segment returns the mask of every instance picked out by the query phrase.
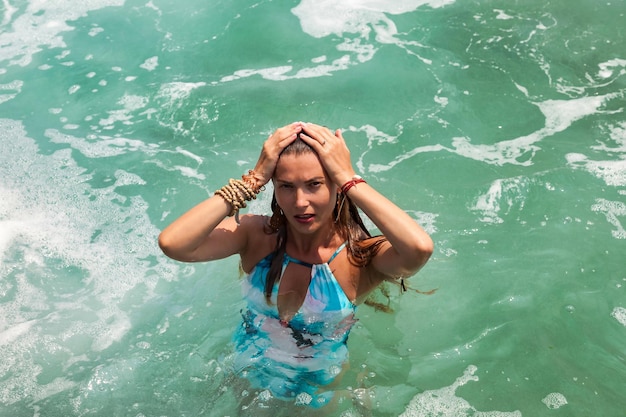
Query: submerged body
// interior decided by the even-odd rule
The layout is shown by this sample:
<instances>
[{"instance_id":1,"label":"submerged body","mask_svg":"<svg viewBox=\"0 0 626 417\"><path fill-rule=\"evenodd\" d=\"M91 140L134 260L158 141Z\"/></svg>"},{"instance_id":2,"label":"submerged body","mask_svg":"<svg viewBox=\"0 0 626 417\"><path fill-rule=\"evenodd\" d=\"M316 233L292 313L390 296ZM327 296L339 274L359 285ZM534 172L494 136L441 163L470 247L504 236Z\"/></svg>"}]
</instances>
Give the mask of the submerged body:
<instances>
[{"instance_id":1,"label":"submerged body","mask_svg":"<svg viewBox=\"0 0 626 417\"><path fill-rule=\"evenodd\" d=\"M298 122L276 130L265 143L255 168L238 180L232 180L212 197L195 206L165 229L159 237L159 244L168 257L187 262L211 261L238 254L242 268L248 275L243 284L247 307L242 311L243 323L235 332L235 366L257 389L268 389L275 398L318 407L327 404L332 395L328 388L342 374L348 355L346 340L353 325L356 306L383 281L409 277L414 274L426 263L432 252L432 239L410 216L356 175L350 160L350 153L340 132L333 132L319 125ZM274 186L271 217L249 214L238 218L238 211L271 180ZM363 211L382 233L378 236L370 236L358 212Z\"/></svg>"},{"instance_id":2,"label":"submerged body","mask_svg":"<svg viewBox=\"0 0 626 417\"><path fill-rule=\"evenodd\" d=\"M333 394L323 391L322 387L329 385L340 375L347 361L348 353L346 343L351 328L356 321L355 316L356 306L348 299L331 271L330 263L346 245L342 245L325 264L309 264L287 256L283 259L283 268L299 266L310 270L310 283L302 306L288 322L280 319L277 304L279 284L275 284L268 304L264 292L265 282L273 254L269 255L261 261L245 279L242 286L247 305L242 312L243 319L242 324L235 334L234 339L236 345L235 368L236 372L244 372L253 387L259 389L269 389L273 396L280 399L292 400L318 407L326 404Z\"/></svg>"}]
</instances>

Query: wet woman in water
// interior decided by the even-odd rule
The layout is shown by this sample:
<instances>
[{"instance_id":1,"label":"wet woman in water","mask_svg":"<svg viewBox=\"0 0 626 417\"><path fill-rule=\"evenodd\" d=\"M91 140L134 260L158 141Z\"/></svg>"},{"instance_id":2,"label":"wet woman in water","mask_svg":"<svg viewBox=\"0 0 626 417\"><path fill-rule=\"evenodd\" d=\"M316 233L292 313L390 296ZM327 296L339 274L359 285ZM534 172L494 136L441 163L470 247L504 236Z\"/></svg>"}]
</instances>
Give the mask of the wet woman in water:
<instances>
[{"instance_id":1,"label":"wet woman in water","mask_svg":"<svg viewBox=\"0 0 626 417\"><path fill-rule=\"evenodd\" d=\"M236 348L234 364L237 371L244 371L253 388L268 390L273 397L315 407L325 406L334 394L328 387L339 378L347 363L347 337L355 321L356 307L383 281L398 281L415 274L428 260L433 250L432 239L410 216L382 195L355 173L348 148L341 134L315 124L297 122L278 129L265 142L256 166L240 179L232 179L211 197L194 207L163 230L159 238L160 247L167 256L183 262L211 261L238 254L247 279L243 280L243 294L248 306L242 311L243 320L234 337ZM274 191L271 216L248 214L239 216L239 209L263 190L271 179ZM359 208L383 234L372 237L359 217Z\"/></svg>"}]
</instances>

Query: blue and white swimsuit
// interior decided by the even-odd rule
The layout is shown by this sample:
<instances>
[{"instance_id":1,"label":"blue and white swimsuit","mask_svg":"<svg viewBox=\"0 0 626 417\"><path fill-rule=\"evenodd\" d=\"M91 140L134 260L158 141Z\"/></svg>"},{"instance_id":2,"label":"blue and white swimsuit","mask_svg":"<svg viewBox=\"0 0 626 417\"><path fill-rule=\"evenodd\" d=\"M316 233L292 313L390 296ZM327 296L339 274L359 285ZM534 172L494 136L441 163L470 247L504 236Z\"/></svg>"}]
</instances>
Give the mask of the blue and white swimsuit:
<instances>
[{"instance_id":1,"label":"blue and white swimsuit","mask_svg":"<svg viewBox=\"0 0 626 417\"><path fill-rule=\"evenodd\" d=\"M346 342L350 331L356 320L354 315L356 307L347 297L331 271L329 264L344 247L345 243L340 246L325 264L308 264L284 254L282 273L290 262L311 268L311 280L303 304L293 318L287 323L281 321L277 310L278 282L274 285L271 297L271 304L267 303L264 292L265 282L270 266L273 254L269 255L258 263L243 282L243 294L248 306L242 310L243 323L234 335L236 349L234 365L236 371L242 372L254 388L268 389L276 399L294 400L298 403L318 407L325 405L333 394L320 388L332 382L342 370L348 356Z\"/></svg>"}]
</instances>

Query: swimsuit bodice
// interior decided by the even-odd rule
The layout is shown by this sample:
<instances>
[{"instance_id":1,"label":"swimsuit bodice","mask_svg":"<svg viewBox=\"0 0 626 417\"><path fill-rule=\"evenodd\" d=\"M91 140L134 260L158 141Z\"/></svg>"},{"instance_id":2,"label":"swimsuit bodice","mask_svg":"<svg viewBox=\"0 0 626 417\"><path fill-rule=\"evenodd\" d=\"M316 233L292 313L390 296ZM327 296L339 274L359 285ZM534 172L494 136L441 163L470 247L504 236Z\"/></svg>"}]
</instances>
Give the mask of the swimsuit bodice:
<instances>
[{"instance_id":1,"label":"swimsuit bodice","mask_svg":"<svg viewBox=\"0 0 626 417\"><path fill-rule=\"evenodd\" d=\"M310 268L310 282L301 307L288 323L280 321L277 302L280 279L275 284L268 304L264 291L266 278L274 255L270 254L259 262L242 282L242 289L247 305L242 311L243 321L240 329L235 335L237 365L241 370L245 369L249 380L255 385L268 387L276 397L285 399L292 398L303 392L312 395L322 386L332 382L347 360L346 342L350 331L355 322L356 305L349 300L328 265L345 247L345 242L335 252L327 262L319 264L309 264L285 254L282 260L282 274L291 262Z\"/></svg>"}]
</instances>

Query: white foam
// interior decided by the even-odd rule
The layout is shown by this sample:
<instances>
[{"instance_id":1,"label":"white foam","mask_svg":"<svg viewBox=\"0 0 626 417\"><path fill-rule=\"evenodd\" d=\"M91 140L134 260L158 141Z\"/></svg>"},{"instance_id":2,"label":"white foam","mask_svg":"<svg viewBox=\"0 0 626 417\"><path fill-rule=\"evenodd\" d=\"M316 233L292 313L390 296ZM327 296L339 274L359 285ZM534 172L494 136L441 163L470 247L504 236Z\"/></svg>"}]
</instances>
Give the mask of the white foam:
<instances>
[{"instance_id":1,"label":"white foam","mask_svg":"<svg viewBox=\"0 0 626 417\"><path fill-rule=\"evenodd\" d=\"M19 80L14 81L6 84L0 84L0 93L7 91L10 92L5 94L0 94L0 104L8 101L16 97L21 92L23 85L23 81Z\"/></svg>"},{"instance_id":2,"label":"white foam","mask_svg":"<svg viewBox=\"0 0 626 417\"><path fill-rule=\"evenodd\" d=\"M35 142L27 136L20 122L0 118L0 175L4 180L0 202L0 273L7 290L0 305L0 357L0 375L5 375L0 384L0 403L10 404L26 397L41 398L67 386L67 381L61 380L42 386L37 379L42 369L33 356L26 353L36 348L40 355L56 355L63 369L80 357L108 348L125 336L131 327L130 316L120 307L120 303L134 288L141 288L141 298L147 299L153 296L157 281L175 279L179 266L161 257L156 243L159 230L154 227L146 212L147 203L139 196L127 197L116 192L117 186L146 184L138 175L120 170L115 171L116 180L108 186L94 189L89 184L91 177L72 160L71 149L64 149L49 155L39 154ZM53 279L63 279L66 285L61 293L49 284ZM70 346L72 338L79 334L83 342ZM137 260L147 258L155 259L148 264ZM42 280L32 280L31 276L41 276Z\"/></svg>"},{"instance_id":3,"label":"white foam","mask_svg":"<svg viewBox=\"0 0 626 417\"><path fill-rule=\"evenodd\" d=\"M418 147L410 151L403 153L387 164L375 163L369 164L366 168L364 160L365 156L376 146L397 142L398 138L402 132L402 126L399 126L399 131L397 135L388 134L379 130L375 126L369 125L363 125L360 127L350 126L348 130L354 132L362 132L366 134L368 142L366 151L361 154L356 162L357 168L362 172L370 172L374 173L387 171L404 161L420 153L436 152L446 149L440 145L429 145Z\"/></svg>"},{"instance_id":4,"label":"white foam","mask_svg":"<svg viewBox=\"0 0 626 417\"><path fill-rule=\"evenodd\" d=\"M66 133L62 133L55 129L48 129L45 134L54 143L66 143L89 158L106 158L134 152L140 152L145 155L154 155L158 153L165 153L178 154L194 161L197 166L193 167L185 165L173 165L163 166L160 162L155 162L162 168L169 171L176 171L185 177L197 179L204 182L206 175L199 172L199 168L205 159L178 146L175 151L161 150L157 144L148 144L136 139L91 135L87 138L76 137ZM135 185L145 185L146 181L134 174L118 169L115 173L116 180L114 186ZM0 250L6 240L0 236Z\"/></svg>"},{"instance_id":5,"label":"white foam","mask_svg":"<svg viewBox=\"0 0 626 417\"><path fill-rule=\"evenodd\" d=\"M441 145L426 145L424 146L420 146L413 149L404 153L397 157L392 161L386 164L370 164L368 167L369 171L374 172L381 172L389 170L400 163L413 157L416 155L424 153L433 153L448 149Z\"/></svg>"},{"instance_id":6,"label":"white foam","mask_svg":"<svg viewBox=\"0 0 626 417\"><path fill-rule=\"evenodd\" d=\"M626 154L626 122L622 122L615 125L608 126L609 132L609 136L608 138L611 143L602 142L598 145L591 147L595 150L610 152L615 153L621 153Z\"/></svg>"},{"instance_id":7,"label":"white foam","mask_svg":"<svg viewBox=\"0 0 626 417\"><path fill-rule=\"evenodd\" d=\"M178 170L183 176L190 178L195 178L201 180L205 180L206 176L205 175L200 173L195 169L185 166L174 166L174 169Z\"/></svg>"},{"instance_id":8,"label":"white foam","mask_svg":"<svg viewBox=\"0 0 626 417\"><path fill-rule=\"evenodd\" d=\"M130 185L145 185L148 183L138 175L131 173L127 172L123 170L116 170L114 174L116 179L115 183L115 187L125 186Z\"/></svg>"},{"instance_id":9,"label":"white foam","mask_svg":"<svg viewBox=\"0 0 626 417\"><path fill-rule=\"evenodd\" d=\"M469 138L459 137L453 139L454 152L465 157L496 165L510 164L527 166L532 164L532 158L540 148L536 144L545 138L565 130L574 122L590 115L596 114L604 103L619 96L616 92L602 96L592 96L569 100L549 100L535 104L545 116L545 125L540 129L528 135L509 140L498 142L492 145L478 144L471 144Z\"/></svg>"},{"instance_id":10,"label":"white foam","mask_svg":"<svg viewBox=\"0 0 626 417\"><path fill-rule=\"evenodd\" d=\"M605 141L603 137L600 144L592 147L593 150L613 154L617 154L618 159L604 160L591 160L586 155L578 153L571 153L566 155L566 160L571 167L584 169L596 177L602 179L608 186L626 186L626 122L624 122L609 127L609 136Z\"/></svg>"},{"instance_id":11,"label":"white foam","mask_svg":"<svg viewBox=\"0 0 626 417\"><path fill-rule=\"evenodd\" d=\"M124 94L116 104L122 108L108 111L108 117L99 120L99 125L109 129L113 128L115 123L120 122L124 124L132 124L133 112L145 108L149 103L149 98L142 96Z\"/></svg>"},{"instance_id":12,"label":"white foam","mask_svg":"<svg viewBox=\"0 0 626 417\"><path fill-rule=\"evenodd\" d=\"M62 48L66 46L60 34L74 29L65 22L76 20L81 17L86 16L88 12L106 7L122 6L125 0L84 0L80 2L68 2L64 0L31 0L22 14L16 15L16 9L8 6L3 18L3 26L11 24L11 30L3 30L0 34L0 44L2 48L3 59L8 60L10 65L26 66L30 64L34 54L44 49ZM4 0L4 5L9 3Z\"/></svg>"},{"instance_id":13,"label":"white foam","mask_svg":"<svg viewBox=\"0 0 626 417\"><path fill-rule=\"evenodd\" d=\"M596 203L591 207L593 211L603 213L606 217L607 221L617 228L611 232L613 236L618 239L626 239L626 230L619 218L622 217L626 217L626 203L619 201L612 201L604 199L596 199Z\"/></svg>"},{"instance_id":14,"label":"white foam","mask_svg":"<svg viewBox=\"0 0 626 417\"><path fill-rule=\"evenodd\" d=\"M583 168L596 177L602 179L608 186L626 186L626 154L621 156L622 159L618 160L594 161L588 159L585 155L579 154L567 154L566 158L569 165L575 168Z\"/></svg>"},{"instance_id":15,"label":"white foam","mask_svg":"<svg viewBox=\"0 0 626 417\"><path fill-rule=\"evenodd\" d=\"M626 59L618 59L616 58L603 63L598 64L599 68L598 76L601 78L610 78L614 73L617 68L622 68L619 71L619 75L623 75L626 74Z\"/></svg>"},{"instance_id":16,"label":"white foam","mask_svg":"<svg viewBox=\"0 0 626 417\"><path fill-rule=\"evenodd\" d=\"M92 158L100 158L116 156L130 152L141 151L149 154L153 153L158 149L157 145L147 145L140 140L117 137L97 136L90 137L89 139L85 138L77 137L64 133L62 133L55 129L48 129L45 134L54 143L67 143L87 157Z\"/></svg>"},{"instance_id":17,"label":"white foam","mask_svg":"<svg viewBox=\"0 0 626 417\"><path fill-rule=\"evenodd\" d=\"M202 120L206 122L217 120L218 114L208 115L204 106L199 109L195 106L191 110L189 107L189 98L193 91L206 85L204 82L189 83L185 82L174 82L162 84L154 99L160 109L157 114L157 118L160 123L182 134L189 133L185 128L178 112L182 110L185 118L189 117L190 112L192 120ZM153 110L144 112L150 117Z\"/></svg>"},{"instance_id":18,"label":"white foam","mask_svg":"<svg viewBox=\"0 0 626 417\"><path fill-rule=\"evenodd\" d=\"M341 37L346 33L356 33L365 36L371 31L370 26L373 26L375 30L381 30L383 27L377 26L380 22L384 23L390 31L396 33L394 24L387 18L387 14L397 15L414 11L423 6L428 6L432 8L439 8L454 3L454 0L400 0L391 2L384 0L350 0L338 2L331 0L302 0L300 4L292 9L292 13L300 18L301 26L305 33L317 38L321 38L334 34ZM381 33L383 39L385 34Z\"/></svg>"},{"instance_id":19,"label":"white foam","mask_svg":"<svg viewBox=\"0 0 626 417\"><path fill-rule=\"evenodd\" d=\"M471 381L478 381L478 377L474 375L477 369L474 365L470 365L465 371L463 375L456 380L452 385L436 390L428 390L413 397L403 413L398 417L467 417L471 416L494 417L522 417L521 411L506 412L500 411L493 411L483 412L479 411L464 399L456 396L456 390Z\"/></svg>"},{"instance_id":20,"label":"white foam","mask_svg":"<svg viewBox=\"0 0 626 417\"><path fill-rule=\"evenodd\" d=\"M200 156L195 154L180 147L176 147L176 152L181 154L196 161L198 164L202 164L204 160L205 159Z\"/></svg>"},{"instance_id":21,"label":"white foam","mask_svg":"<svg viewBox=\"0 0 626 417\"><path fill-rule=\"evenodd\" d=\"M124 94L118 102L119 105L123 106L124 109L128 111L135 111L144 108L149 103L149 99L147 97L136 95Z\"/></svg>"},{"instance_id":22,"label":"white foam","mask_svg":"<svg viewBox=\"0 0 626 417\"><path fill-rule=\"evenodd\" d=\"M486 193L478 197L471 209L482 213L482 217L481 221L488 223L501 223L504 221L502 217L508 214L514 209L521 211L524 205L526 196L530 181L525 177L517 177L508 179L499 179L494 181Z\"/></svg>"},{"instance_id":23,"label":"white foam","mask_svg":"<svg viewBox=\"0 0 626 417\"><path fill-rule=\"evenodd\" d=\"M36 321L34 320L30 320L24 322L13 325L8 328L4 327L9 323L2 323L2 330L0 333L0 346L12 343L16 340L21 336L29 332Z\"/></svg>"},{"instance_id":24,"label":"white foam","mask_svg":"<svg viewBox=\"0 0 626 417\"><path fill-rule=\"evenodd\" d=\"M417 154L421 153L436 152L445 149L442 145L429 145L418 147L410 151L403 153L387 164L374 163L370 164L366 167L364 161L365 156L376 146L388 143L396 143L402 131L400 126L400 132L396 135L391 135L379 130L374 126L370 125L364 125L360 127L351 126L347 129L353 132L364 132L368 138L367 150L360 155L356 163L357 168L362 172L369 172L374 173L387 171L404 161L411 158Z\"/></svg>"},{"instance_id":25,"label":"white foam","mask_svg":"<svg viewBox=\"0 0 626 417\"><path fill-rule=\"evenodd\" d=\"M406 212L414 218L419 225L430 234L435 234L438 230L436 226L436 220L439 215L435 213L431 213L427 212L412 210L406 210Z\"/></svg>"},{"instance_id":26,"label":"white foam","mask_svg":"<svg viewBox=\"0 0 626 417\"><path fill-rule=\"evenodd\" d=\"M330 0L315 1L311 0L304 0L290 11L299 18L302 29L305 33L315 38L322 38L334 35L342 40L337 46L337 52L348 52L326 64L327 56L311 58L311 62L318 65L294 71L293 65L284 65L266 68L251 68L235 70L233 74L222 77L219 82L223 83L258 75L267 80L278 81L328 76L337 71L345 70L354 65L370 61L374 56L380 44L393 44L404 49L410 54L416 56L427 64L431 63L408 48L412 46L423 47L419 43L412 41L404 41L398 38L398 32L394 22L388 15L394 15L412 12L423 6L434 8L442 7L454 3L454 0L403 0L390 2L383 0L369 0L363 1L351 0L339 2ZM373 30L375 43L372 43L370 36Z\"/></svg>"},{"instance_id":27,"label":"white foam","mask_svg":"<svg viewBox=\"0 0 626 417\"><path fill-rule=\"evenodd\" d=\"M8 0L3 0L4 11L4 15L2 21L2 26L4 26L8 24L11 20L13 15L18 9L14 7L10 4Z\"/></svg>"},{"instance_id":28,"label":"white foam","mask_svg":"<svg viewBox=\"0 0 626 417\"><path fill-rule=\"evenodd\" d=\"M568 404L567 400L562 394L557 392L554 392L547 395L542 401L549 409L557 409L567 404Z\"/></svg>"},{"instance_id":29,"label":"white foam","mask_svg":"<svg viewBox=\"0 0 626 417\"><path fill-rule=\"evenodd\" d=\"M431 64L431 61L422 57L410 48L414 46L420 48L424 46L417 42L401 40L398 36L397 28L389 15L403 14L414 11L423 6L438 8L454 3L454 0L407 0L390 2L382 0L371 0L363 1L353 0L338 2L330 0L317 1L311 0L303 0L299 5L292 9L292 13L299 17L301 26L304 32L314 37L319 38L333 35L344 40L336 47L340 51L347 51L355 53L358 62L366 62L372 59L378 48L378 44L393 44L403 49L409 54L415 56L426 64ZM372 30L375 34L374 39L376 43L371 43L371 36ZM346 65L354 65L351 61L346 61Z\"/></svg>"},{"instance_id":30,"label":"white foam","mask_svg":"<svg viewBox=\"0 0 626 417\"><path fill-rule=\"evenodd\" d=\"M512 164L526 166L532 165L535 153L541 149L537 144L546 138L565 130L576 121L599 112L601 107L609 100L619 97L618 93L601 96L592 96L569 100L550 100L543 102L535 103L545 116L545 123L543 127L528 135L509 140L500 141L493 144L472 144L467 137L458 137L452 138L452 146L448 147L441 145L423 145L407 151L385 164L381 163L370 164L367 168L370 172L380 172L390 170L395 166L419 154L446 151L471 159L495 165ZM571 162L583 163L587 169L606 180L609 185L626 185L626 154L619 160L595 162L587 161L585 156L577 156L572 154L567 160ZM616 143L616 147L601 146L608 151L621 153L626 147L626 123L611 128L611 140ZM352 131L366 131L370 148L373 143L393 142L401 135L391 136L379 132L374 128L351 128ZM362 155L357 164L360 170L365 170ZM388 136L393 140L378 138ZM522 91L526 90L521 86L517 86Z\"/></svg>"},{"instance_id":31,"label":"white foam","mask_svg":"<svg viewBox=\"0 0 626 417\"><path fill-rule=\"evenodd\" d=\"M151 71L155 70L158 66L158 57L154 56L147 59L141 64L140 63L139 67L146 70L150 72Z\"/></svg>"},{"instance_id":32,"label":"white foam","mask_svg":"<svg viewBox=\"0 0 626 417\"><path fill-rule=\"evenodd\" d=\"M156 98L171 98L172 102L179 102L188 99L192 91L198 88L201 88L207 84L203 82L190 83L186 82L170 82L162 85L157 93Z\"/></svg>"},{"instance_id":33,"label":"white foam","mask_svg":"<svg viewBox=\"0 0 626 417\"><path fill-rule=\"evenodd\" d=\"M292 66L282 66L278 67L274 67L256 70L250 69L244 69L235 71L233 75L222 77L221 82L228 82L242 78L246 78L255 75L261 75L265 79L278 81L287 79L292 78L285 75L283 75L292 70Z\"/></svg>"},{"instance_id":34,"label":"white foam","mask_svg":"<svg viewBox=\"0 0 626 417\"><path fill-rule=\"evenodd\" d=\"M497 14L496 19L501 20L510 20L514 17L508 14L503 10L498 9L494 9L494 13L495 11Z\"/></svg>"},{"instance_id":35,"label":"white foam","mask_svg":"<svg viewBox=\"0 0 626 417\"><path fill-rule=\"evenodd\" d=\"M129 317L125 314L120 314L117 312L107 317L107 321L106 326L101 326L98 332L93 335L93 339L91 347L92 351L97 352L103 351L114 343L120 341L131 328L131 323Z\"/></svg>"},{"instance_id":36,"label":"white foam","mask_svg":"<svg viewBox=\"0 0 626 417\"><path fill-rule=\"evenodd\" d=\"M352 132L361 132L365 133L368 141L367 147L368 151L362 153L356 163L358 169L362 172L367 172L363 160L365 156L374 146L387 143L395 143L397 140L397 136L390 135L378 130L375 126L369 125L363 125L359 127L351 126L347 129ZM372 172L376 172L384 170L384 168L380 169L376 166L370 166L366 168Z\"/></svg>"},{"instance_id":37,"label":"white foam","mask_svg":"<svg viewBox=\"0 0 626 417\"><path fill-rule=\"evenodd\" d=\"M41 386L38 392L34 395L33 402L38 402L44 399L65 391L70 389L75 386L75 382L67 379L59 377L48 383ZM37 414L33 415L36 416Z\"/></svg>"},{"instance_id":38,"label":"white foam","mask_svg":"<svg viewBox=\"0 0 626 417\"><path fill-rule=\"evenodd\" d=\"M611 313L611 316L616 319L619 323L626 327L626 308L622 307L615 307Z\"/></svg>"},{"instance_id":39,"label":"white foam","mask_svg":"<svg viewBox=\"0 0 626 417\"><path fill-rule=\"evenodd\" d=\"M88 35L92 37L94 37L103 32L104 32L104 29L100 27L94 27L89 31Z\"/></svg>"}]
</instances>

